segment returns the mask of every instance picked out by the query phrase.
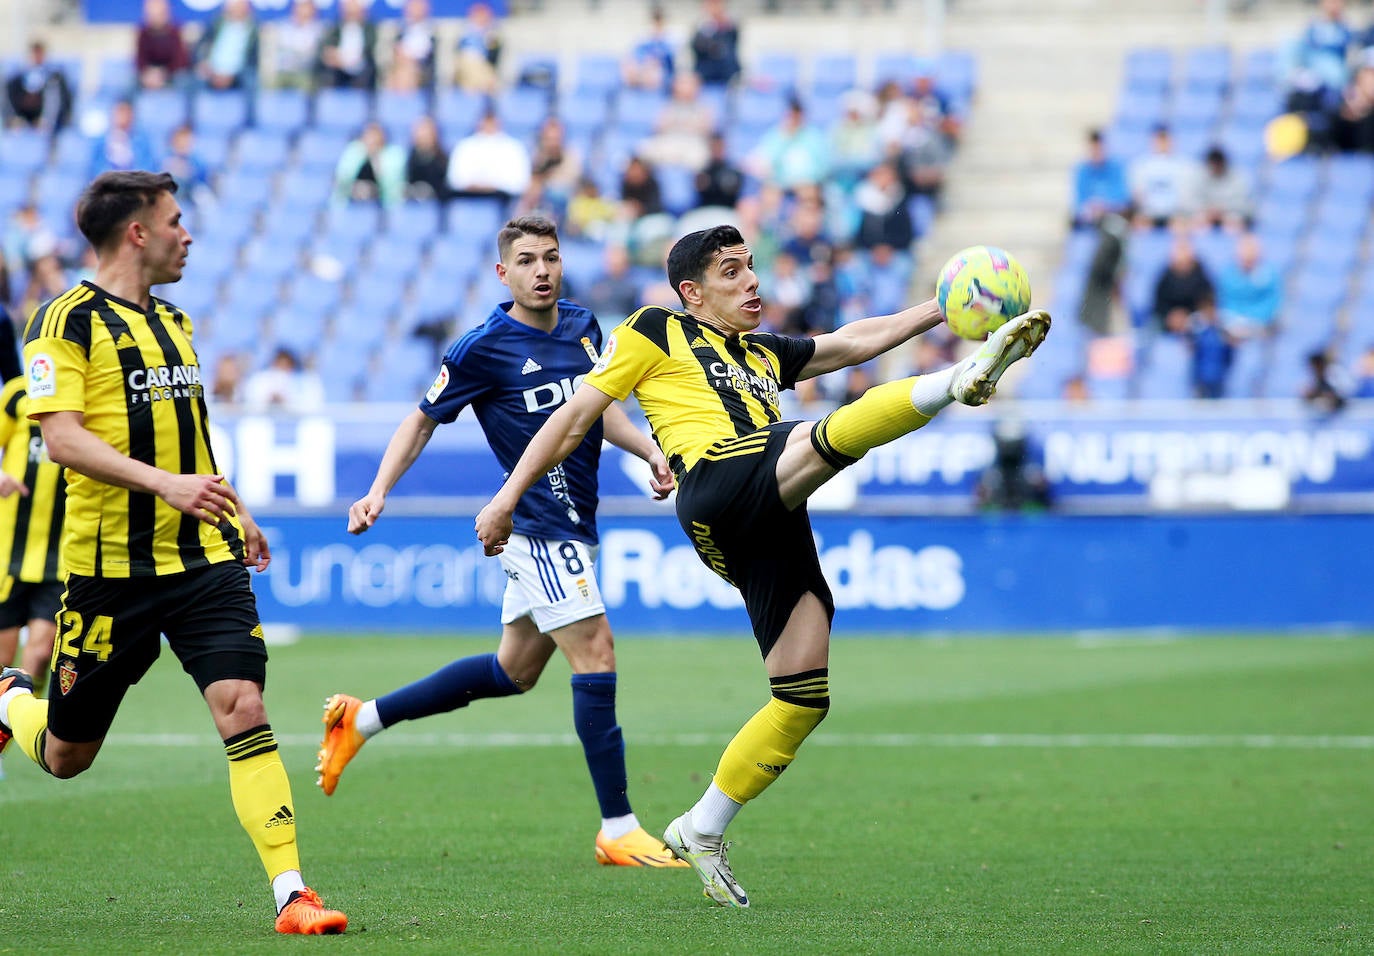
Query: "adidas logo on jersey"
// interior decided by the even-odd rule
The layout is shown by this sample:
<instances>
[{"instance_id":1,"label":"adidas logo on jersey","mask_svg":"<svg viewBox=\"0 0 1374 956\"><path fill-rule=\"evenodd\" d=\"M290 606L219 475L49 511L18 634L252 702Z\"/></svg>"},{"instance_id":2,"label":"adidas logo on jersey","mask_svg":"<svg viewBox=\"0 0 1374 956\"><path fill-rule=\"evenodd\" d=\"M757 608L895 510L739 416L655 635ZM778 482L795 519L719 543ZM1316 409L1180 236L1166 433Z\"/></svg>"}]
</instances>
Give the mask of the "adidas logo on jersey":
<instances>
[{"instance_id":1,"label":"adidas logo on jersey","mask_svg":"<svg viewBox=\"0 0 1374 956\"><path fill-rule=\"evenodd\" d=\"M710 347L709 343L705 340L703 336L698 335L691 343L689 347L693 350L701 348L705 348L709 349Z\"/></svg>"},{"instance_id":2,"label":"adidas logo on jersey","mask_svg":"<svg viewBox=\"0 0 1374 956\"><path fill-rule=\"evenodd\" d=\"M535 372L542 371L542 367L532 358L527 358L521 370L522 374L527 375Z\"/></svg>"}]
</instances>

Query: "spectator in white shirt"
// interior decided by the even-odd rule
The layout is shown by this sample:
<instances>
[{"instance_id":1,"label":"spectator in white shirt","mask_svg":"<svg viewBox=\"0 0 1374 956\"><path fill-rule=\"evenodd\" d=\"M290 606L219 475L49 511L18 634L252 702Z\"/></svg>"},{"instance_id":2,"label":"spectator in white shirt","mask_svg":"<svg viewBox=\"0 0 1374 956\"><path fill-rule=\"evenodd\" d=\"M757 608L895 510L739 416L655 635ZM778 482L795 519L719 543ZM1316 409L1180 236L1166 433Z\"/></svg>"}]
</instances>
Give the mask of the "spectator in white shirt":
<instances>
[{"instance_id":1,"label":"spectator in white shirt","mask_svg":"<svg viewBox=\"0 0 1374 956\"><path fill-rule=\"evenodd\" d=\"M502 130L499 119L494 110L488 109L483 115L476 130L455 145L448 165L448 183L453 194L460 197L492 197L510 200L519 197L528 187L531 177L531 161L529 151L523 143Z\"/></svg>"}]
</instances>

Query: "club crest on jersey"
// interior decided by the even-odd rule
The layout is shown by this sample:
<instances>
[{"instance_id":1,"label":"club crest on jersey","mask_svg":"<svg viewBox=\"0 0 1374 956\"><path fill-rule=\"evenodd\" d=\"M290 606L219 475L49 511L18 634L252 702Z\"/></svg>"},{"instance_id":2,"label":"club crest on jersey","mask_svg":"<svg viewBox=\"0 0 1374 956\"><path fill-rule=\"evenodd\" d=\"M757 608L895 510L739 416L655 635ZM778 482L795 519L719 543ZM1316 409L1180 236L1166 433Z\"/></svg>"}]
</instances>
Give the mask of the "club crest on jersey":
<instances>
[{"instance_id":1,"label":"club crest on jersey","mask_svg":"<svg viewBox=\"0 0 1374 956\"><path fill-rule=\"evenodd\" d=\"M56 382L55 365L51 357L44 353L37 353L30 359L27 376L27 390L29 397L53 397L56 393Z\"/></svg>"},{"instance_id":2,"label":"club crest on jersey","mask_svg":"<svg viewBox=\"0 0 1374 956\"><path fill-rule=\"evenodd\" d=\"M426 400L432 404L437 401L449 382L450 376L449 370L447 365L441 365L441 368L432 385L426 394Z\"/></svg>"},{"instance_id":3,"label":"club crest on jersey","mask_svg":"<svg viewBox=\"0 0 1374 956\"><path fill-rule=\"evenodd\" d=\"M63 661L58 670L59 687L61 692L64 696L69 693L73 686L78 675L76 670L71 661Z\"/></svg>"},{"instance_id":4,"label":"club crest on jersey","mask_svg":"<svg viewBox=\"0 0 1374 956\"><path fill-rule=\"evenodd\" d=\"M615 335L611 334L605 344L602 352L592 370L594 374L605 371L614 355L617 345L617 340Z\"/></svg>"},{"instance_id":5,"label":"club crest on jersey","mask_svg":"<svg viewBox=\"0 0 1374 956\"><path fill-rule=\"evenodd\" d=\"M599 357L594 345L589 337L583 336L580 341L585 351L593 363L597 362Z\"/></svg>"}]
</instances>

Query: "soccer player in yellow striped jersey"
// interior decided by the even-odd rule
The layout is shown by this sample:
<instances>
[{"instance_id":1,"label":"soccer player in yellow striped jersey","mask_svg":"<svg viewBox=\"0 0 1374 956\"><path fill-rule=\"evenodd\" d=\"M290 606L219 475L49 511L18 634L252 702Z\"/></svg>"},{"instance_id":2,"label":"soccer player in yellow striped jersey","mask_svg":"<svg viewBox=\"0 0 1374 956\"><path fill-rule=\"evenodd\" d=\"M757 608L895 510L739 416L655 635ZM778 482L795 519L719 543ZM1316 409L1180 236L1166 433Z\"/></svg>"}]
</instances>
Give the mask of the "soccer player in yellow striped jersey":
<instances>
[{"instance_id":1,"label":"soccer player in yellow striped jersey","mask_svg":"<svg viewBox=\"0 0 1374 956\"><path fill-rule=\"evenodd\" d=\"M13 662L21 627L28 627L21 667L35 677L35 691L40 694L46 679L65 576L59 560L59 543L65 507L66 485L62 468L48 457L39 425L28 418L25 380L22 375L6 382L0 392L0 572L6 576L0 583L0 667Z\"/></svg>"},{"instance_id":2,"label":"soccer player in yellow striped jersey","mask_svg":"<svg viewBox=\"0 0 1374 956\"><path fill-rule=\"evenodd\" d=\"M778 393L804 379L864 363L944 321L934 299L891 315L855 321L831 333L804 340L758 331L763 305L749 247L734 226L718 226L684 236L670 251L666 269L683 309L644 307L615 329L583 385L541 428L499 492L478 515L475 529L488 554L499 553L510 536L512 509L527 488L570 452L612 401L635 395L678 478L677 512L681 525L706 566L741 591L769 677L771 697L730 742L702 799L668 826L664 842L699 875L708 898L722 906L746 907L750 902L726 860L723 832L743 805L761 793L790 765L799 746L829 711L828 650L834 603L821 569L805 505L811 493L866 452L921 427L951 402L984 405L1008 366L1033 352L1050 329L1049 314L1036 310L1005 323L969 358L947 369L876 386L817 422L782 422Z\"/></svg>"},{"instance_id":3,"label":"soccer player in yellow striped jersey","mask_svg":"<svg viewBox=\"0 0 1374 956\"><path fill-rule=\"evenodd\" d=\"M30 417L38 422L50 457L67 469L68 501L61 551L68 575L58 619L49 701L33 697L31 677L19 668L0 672L0 748L12 738L39 767L58 778L74 777L93 764L125 694L160 655L162 635L202 694L225 745L233 807L265 866L277 903L276 930L285 933L337 933L346 929L345 914L326 909L301 878L290 787L262 701L267 655L247 567L265 571L271 554L259 527L217 468L210 442L206 404L188 315L150 292L152 286L180 281L193 241L181 221L175 182L167 173L129 171L104 173L87 186L77 205L77 223L98 256L96 276L37 308L26 327L24 357Z\"/></svg>"}]
</instances>

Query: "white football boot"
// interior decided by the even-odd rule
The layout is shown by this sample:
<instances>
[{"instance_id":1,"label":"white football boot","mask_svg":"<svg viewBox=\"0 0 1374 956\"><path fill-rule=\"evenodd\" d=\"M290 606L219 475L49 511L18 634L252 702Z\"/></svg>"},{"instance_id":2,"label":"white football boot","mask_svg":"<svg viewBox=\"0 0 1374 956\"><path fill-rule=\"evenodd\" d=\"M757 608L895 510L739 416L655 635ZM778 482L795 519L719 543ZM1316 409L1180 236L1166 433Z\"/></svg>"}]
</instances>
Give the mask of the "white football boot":
<instances>
[{"instance_id":1,"label":"white football boot","mask_svg":"<svg viewBox=\"0 0 1374 956\"><path fill-rule=\"evenodd\" d=\"M1051 324L1051 317L1045 310L1034 310L1010 320L992 332L982 346L956 370L949 392L956 401L973 406L985 404L994 394L999 378L1013 363L1033 353L1047 335Z\"/></svg>"}]
</instances>

